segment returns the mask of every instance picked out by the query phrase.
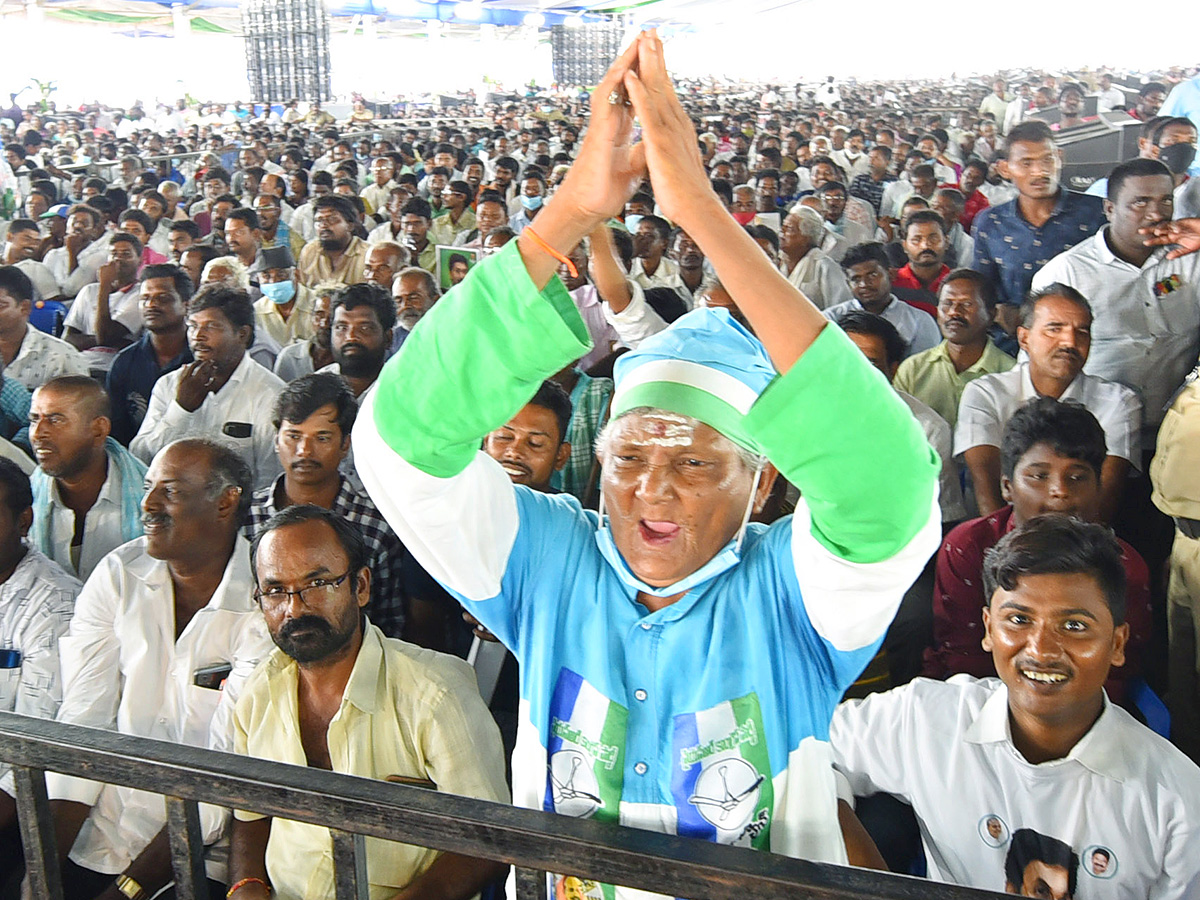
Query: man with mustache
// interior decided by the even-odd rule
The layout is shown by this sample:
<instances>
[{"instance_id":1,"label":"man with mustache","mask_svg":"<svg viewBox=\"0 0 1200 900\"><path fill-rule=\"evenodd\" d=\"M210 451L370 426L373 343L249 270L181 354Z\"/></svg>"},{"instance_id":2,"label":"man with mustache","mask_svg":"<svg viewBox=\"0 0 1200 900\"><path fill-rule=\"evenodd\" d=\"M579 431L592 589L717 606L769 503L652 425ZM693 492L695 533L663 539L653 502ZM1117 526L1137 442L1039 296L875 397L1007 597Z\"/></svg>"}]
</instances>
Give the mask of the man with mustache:
<instances>
[{"instance_id":1,"label":"man with mustache","mask_svg":"<svg viewBox=\"0 0 1200 900\"><path fill-rule=\"evenodd\" d=\"M142 534L140 509L146 467L110 436L111 416L108 397L96 380L76 374L53 379L35 390L29 415L31 444L38 467L31 478L34 518L28 541L37 549L84 582L107 553Z\"/></svg>"},{"instance_id":2,"label":"man with mustache","mask_svg":"<svg viewBox=\"0 0 1200 900\"><path fill-rule=\"evenodd\" d=\"M910 214L901 224L902 246L910 262L898 270L892 281L893 286L909 292L915 292L914 298L919 297L927 302L934 302L942 282L951 270L945 263L947 247L946 233L947 228L941 216L933 210L922 209Z\"/></svg>"},{"instance_id":3,"label":"man with mustache","mask_svg":"<svg viewBox=\"0 0 1200 900\"><path fill-rule=\"evenodd\" d=\"M572 411L571 400L565 390L553 381L544 381L531 400L507 423L489 434L483 441L483 450L499 463L514 484L522 484L542 493L560 493L550 484L554 473L562 470L570 456L572 446L566 439Z\"/></svg>"},{"instance_id":4,"label":"man with mustache","mask_svg":"<svg viewBox=\"0 0 1200 900\"><path fill-rule=\"evenodd\" d=\"M304 246L299 259L300 282L310 288L321 282L333 280L348 284L355 284L364 281L363 273L368 244L352 232L359 219L350 200L334 193L316 198L313 203L316 238Z\"/></svg>"},{"instance_id":5,"label":"man with mustache","mask_svg":"<svg viewBox=\"0 0 1200 900\"><path fill-rule=\"evenodd\" d=\"M267 521L252 550L257 583L254 593L276 648L249 681L236 707L228 749L242 755L383 780L400 780L449 793L505 803L508 799L500 735L480 697L472 670L461 660L383 636L368 602L375 572L357 529L335 513L312 504L288 508ZM228 883L234 900L334 897L334 882L329 829L238 810L234 815ZM445 900L466 900L506 870L498 863L373 839L367 842L366 879L371 897L439 897Z\"/></svg>"},{"instance_id":6,"label":"man with mustache","mask_svg":"<svg viewBox=\"0 0 1200 900\"><path fill-rule=\"evenodd\" d=\"M346 287L333 298L331 324L331 345L334 362L319 371L341 375L356 397L360 397L375 381L389 353L396 321L396 309L392 299L382 288L371 282Z\"/></svg>"},{"instance_id":7,"label":"man with mustache","mask_svg":"<svg viewBox=\"0 0 1200 900\"><path fill-rule=\"evenodd\" d=\"M987 515L1004 506L1000 482L1000 447L1005 425L1015 411L1030 400L1041 396L1080 404L1094 415L1104 429L1107 452L1101 474L1100 521L1110 522L1116 512L1131 465L1140 465L1139 438L1142 402L1133 391L1123 385L1083 373L1091 347L1092 309L1082 294L1067 285L1053 284L1030 294L1022 308L1022 323L1018 330L1018 343L1029 359L1007 372L982 376L966 386L960 404L955 436L955 455L962 456L971 474L980 515Z\"/></svg>"},{"instance_id":8,"label":"man with mustache","mask_svg":"<svg viewBox=\"0 0 1200 900\"><path fill-rule=\"evenodd\" d=\"M244 535L253 541L273 515L292 506L310 504L333 511L353 526L366 546L368 562L373 574L368 612L372 622L390 637L399 637L405 620L401 582L403 547L370 499L340 472L350 455L350 434L357 412L357 401L344 380L331 373L307 374L288 384L276 400L273 414L276 431L275 448L284 472L269 486L254 493Z\"/></svg>"},{"instance_id":9,"label":"man with mustache","mask_svg":"<svg viewBox=\"0 0 1200 900\"><path fill-rule=\"evenodd\" d=\"M969 382L983 375L1009 371L1016 361L997 347L987 334L994 317L996 301L991 282L977 271L959 268L949 273L942 281L937 308L938 325L944 340L935 347L909 357L900 366L894 380L894 387L915 397L934 409L953 428L956 422L962 393Z\"/></svg>"},{"instance_id":10,"label":"man with mustache","mask_svg":"<svg viewBox=\"0 0 1200 900\"><path fill-rule=\"evenodd\" d=\"M252 469L255 487L269 486L279 471L273 445L274 431L270 418L271 403L284 386L280 379L251 358L247 351L254 341L254 308L246 291L217 283L203 287L188 303L187 334L194 361L160 377L154 386L143 424L129 446L132 452L147 463L157 451L176 437L220 435L220 439L238 452Z\"/></svg>"},{"instance_id":11,"label":"man with mustache","mask_svg":"<svg viewBox=\"0 0 1200 900\"><path fill-rule=\"evenodd\" d=\"M209 746L211 729L228 723L243 681L271 647L266 625L254 602L248 543L238 533L250 500L252 472L233 450L206 439L184 439L161 449L148 468L142 504L144 536L119 547L102 560L78 597L69 633L59 644L64 683L58 721L195 746ZM65 896L77 900L114 896L151 896L172 880L165 808L161 795L50 772L46 780L57 830ZM201 813L204 842L214 842L221 833L224 815L208 807ZM209 889L224 889L224 866L209 864ZM10 818L9 810L0 809L0 827Z\"/></svg>"}]
</instances>

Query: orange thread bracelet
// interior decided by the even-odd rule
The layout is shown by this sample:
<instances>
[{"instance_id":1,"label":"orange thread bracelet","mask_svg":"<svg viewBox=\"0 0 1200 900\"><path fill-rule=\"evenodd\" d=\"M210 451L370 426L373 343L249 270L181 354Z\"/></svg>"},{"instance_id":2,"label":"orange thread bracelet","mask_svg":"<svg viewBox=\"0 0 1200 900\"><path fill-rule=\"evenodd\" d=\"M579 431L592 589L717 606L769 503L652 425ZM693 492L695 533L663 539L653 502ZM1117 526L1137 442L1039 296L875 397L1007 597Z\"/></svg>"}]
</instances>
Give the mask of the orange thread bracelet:
<instances>
[{"instance_id":1,"label":"orange thread bracelet","mask_svg":"<svg viewBox=\"0 0 1200 900\"><path fill-rule=\"evenodd\" d=\"M272 892L270 885L265 880L252 876L241 879L237 882L227 891L226 900L230 900L239 889L249 884L256 883L262 885L267 891L269 896Z\"/></svg>"},{"instance_id":2,"label":"orange thread bracelet","mask_svg":"<svg viewBox=\"0 0 1200 900\"><path fill-rule=\"evenodd\" d=\"M566 256L558 252L552 247L533 230L531 226L527 226L523 229L522 234L529 234L530 236L539 247L561 263L565 264L572 278L577 278L579 274L577 268L571 260Z\"/></svg>"}]
</instances>

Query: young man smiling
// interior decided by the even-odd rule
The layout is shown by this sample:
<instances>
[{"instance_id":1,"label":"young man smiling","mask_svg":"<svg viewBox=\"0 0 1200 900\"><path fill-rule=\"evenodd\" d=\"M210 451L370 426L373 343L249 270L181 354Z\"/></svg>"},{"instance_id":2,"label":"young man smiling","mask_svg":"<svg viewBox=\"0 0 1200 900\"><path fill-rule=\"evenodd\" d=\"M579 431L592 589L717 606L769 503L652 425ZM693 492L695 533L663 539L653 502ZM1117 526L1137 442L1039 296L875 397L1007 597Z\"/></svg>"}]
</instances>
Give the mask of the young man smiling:
<instances>
[{"instance_id":1,"label":"young man smiling","mask_svg":"<svg viewBox=\"0 0 1200 900\"><path fill-rule=\"evenodd\" d=\"M1200 857L1193 846L1200 799L1200 771L1180 752L1107 700L1103 687L1111 666L1123 664L1130 627L1125 622L1125 570L1118 541L1102 526L1059 516L1035 517L1005 537L987 555L983 576L989 604L983 612L983 647L992 654L1000 679L977 680L963 675L945 683L920 679L896 690L843 704L834 715L830 734L843 787L859 797L885 791L910 803L916 813L932 879L1026 896L1108 898L1190 898L1200 892ZM1072 849L1073 868L1057 889L1031 890L1027 864L1015 881L1005 866L1019 837L1029 830ZM1079 866L1079 859L1091 860L1097 849L1107 854L1108 866ZM1078 893L1065 888L1078 881Z\"/></svg>"}]
</instances>

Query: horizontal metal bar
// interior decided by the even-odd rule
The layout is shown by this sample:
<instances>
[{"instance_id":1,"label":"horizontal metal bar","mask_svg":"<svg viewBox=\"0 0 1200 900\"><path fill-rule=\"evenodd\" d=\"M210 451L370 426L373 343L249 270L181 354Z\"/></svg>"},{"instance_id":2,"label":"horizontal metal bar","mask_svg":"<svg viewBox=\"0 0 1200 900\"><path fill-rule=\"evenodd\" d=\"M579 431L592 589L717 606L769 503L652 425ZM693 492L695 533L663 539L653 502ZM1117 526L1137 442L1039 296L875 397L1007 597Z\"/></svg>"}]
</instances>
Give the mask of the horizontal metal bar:
<instances>
[{"instance_id":1,"label":"horizontal metal bar","mask_svg":"<svg viewBox=\"0 0 1200 900\"><path fill-rule=\"evenodd\" d=\"M796 900L797 896L843 900L1002 900L1004 895L889 874L813 862L611 824L550 814L403 785L240 756L0 712L0 760L271 815L430 848L700 900Z\"/></svg>"}]
</instances>

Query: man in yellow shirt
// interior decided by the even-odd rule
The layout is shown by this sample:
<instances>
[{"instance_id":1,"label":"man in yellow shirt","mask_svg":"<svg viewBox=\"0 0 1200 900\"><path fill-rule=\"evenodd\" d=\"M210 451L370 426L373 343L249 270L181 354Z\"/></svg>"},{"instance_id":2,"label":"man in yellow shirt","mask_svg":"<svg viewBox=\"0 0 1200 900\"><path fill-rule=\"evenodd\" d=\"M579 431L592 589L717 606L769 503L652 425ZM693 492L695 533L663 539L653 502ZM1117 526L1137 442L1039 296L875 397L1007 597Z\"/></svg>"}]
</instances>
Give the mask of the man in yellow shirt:
<instances>
[{"instance_id":1,"label":"man in yellow shirt","mask_svg":"<svg viewBox=\"0 0 1200 900\"><path fill-rule=\"evenodd\" d=\"M987 333L996 309L996 297L991 282L973 270L961 268L948 273L940 286L937 313L938 325L944 340L935 347L909 357L901 363L893 383L895 388L913 396L932 408L953 428L957 420L959 404L966 384L982 375L1009 371L1017 362L993 344Z\"/></svg>"},{"instance_id":2,"label":"man in yellow shirt","mask_svg":"<svg viewBox=\"0 0 1200 900\"><path fill-rule=\"evenodd\" d=\"M367 249L367 243L355 235L352 230L357 221L354 208L348 199L339 195L330 194L317 198L313 203L316 238L305 245L299 257L300 282L309 288L325 281L337 281L348 285L365 281L363 273Z\"/></svg>"},{"instance_id":3,"label":"man in yellow shirt","mask_svg":"<svg viewBox=\"0 0 1200 900\"><path fill-rule=\"evenodd\" d=\"M253 546L257 599L277 648L248 680L234 714L233 751L239 754L382 780L395 776L427 782L440 791L508 803L500 735L479 695L472 670L461 660L386 637L362 615L370 596L371 574L361 536L344 519L321 507L292 506L269 519ZM327 828L237 810L234 817L229 882L234 900L318 900L335 897L330 833ZM500 864L378 839L366 838L370 900L382 900L407 887L420 894L426 884L447 900L466 900L505 871Z\"/></svg>"}]
</instances>

